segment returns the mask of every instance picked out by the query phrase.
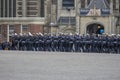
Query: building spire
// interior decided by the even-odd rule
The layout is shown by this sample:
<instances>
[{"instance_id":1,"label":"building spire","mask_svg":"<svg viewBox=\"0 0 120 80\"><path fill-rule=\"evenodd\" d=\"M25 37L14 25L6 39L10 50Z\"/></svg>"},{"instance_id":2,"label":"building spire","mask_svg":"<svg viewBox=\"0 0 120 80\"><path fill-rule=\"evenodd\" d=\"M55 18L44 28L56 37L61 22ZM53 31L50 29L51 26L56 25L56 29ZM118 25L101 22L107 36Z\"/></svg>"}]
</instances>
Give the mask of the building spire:
<instances>
[{"instance_id":1,"label":"building spire","mask_svg":"<svg viewBox=\"0 0 120 80\"><path fill-rule=\"evenodd\" d=\"M94 7L93 11L94 9L94 14L92 15L96 15L96 0L94 0Z\"/></svg>"},{"instance_id":2,"label":"building spire","mask_svg":"<svg viewBox=\"0 0 120 80\"><path fill-rule=\"evenodd\" d=\"M94 8L96 8L96 0L94 0Z\"/></svg>"},{"instance_id":3,"label":"building spire","mask_svg":"<svg viewBox=\"0 0 120 80\"><path fill-rule=\"evenodd\" d=\"M108 4L106 0L91 0L89 6L88 4L88 9L94 9L95 6L97 9L105 9L110 7L106 5L108 5Z\"/></svg>"}]
</instances>

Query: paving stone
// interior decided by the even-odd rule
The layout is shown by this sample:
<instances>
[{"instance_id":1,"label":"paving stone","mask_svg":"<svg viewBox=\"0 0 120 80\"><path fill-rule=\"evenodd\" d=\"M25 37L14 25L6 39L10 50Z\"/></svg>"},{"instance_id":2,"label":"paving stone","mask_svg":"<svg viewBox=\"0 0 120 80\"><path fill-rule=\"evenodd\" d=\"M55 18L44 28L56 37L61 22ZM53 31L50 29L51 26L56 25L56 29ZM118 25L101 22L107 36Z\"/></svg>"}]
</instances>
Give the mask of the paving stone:
<instances>
[{"instance_id":1,"label":"paving stone","mask_svg":"<svg viewBox=\"0 0 120 80\"><path fill-rule=\"evenodd\" d=\"M25 51L0 51L0 80L119 80L120 78L120 54L106 54L100 53L102 54L96 53L73 53L55 52L43 52Z\"/></svg>"}]
</instances>

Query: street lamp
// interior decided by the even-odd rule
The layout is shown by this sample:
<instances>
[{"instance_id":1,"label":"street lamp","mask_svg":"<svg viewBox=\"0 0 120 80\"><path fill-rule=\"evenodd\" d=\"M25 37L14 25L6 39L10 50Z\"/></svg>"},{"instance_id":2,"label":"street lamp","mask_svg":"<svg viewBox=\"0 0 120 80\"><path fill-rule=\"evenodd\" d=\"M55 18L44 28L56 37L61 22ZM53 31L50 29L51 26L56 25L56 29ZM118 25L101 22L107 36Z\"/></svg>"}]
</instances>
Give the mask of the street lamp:
<instances>
[{"instance_id":1,"label":"street lamp","mask_svg":"<svg viewBox=\"0 0 120 80\"><path fill-rule=\"evenodd\" d=\"M54 23L52 21L50 24L51 30L50 28L50 33L52 33L52 28L54 25Z\"/></svg>"},{"instance_id":2,"label":"street lamp","mask_svg":"<svg viewBox=\"0 0 120 80\"><path fill-rule=\"evenodd\" d=\"M51 22L49 26L51 27L50 29L51 35L53 31L52 32L52 27L55 27L57 26L57 23L55 23Z\"/></svg>"}]
</instances>

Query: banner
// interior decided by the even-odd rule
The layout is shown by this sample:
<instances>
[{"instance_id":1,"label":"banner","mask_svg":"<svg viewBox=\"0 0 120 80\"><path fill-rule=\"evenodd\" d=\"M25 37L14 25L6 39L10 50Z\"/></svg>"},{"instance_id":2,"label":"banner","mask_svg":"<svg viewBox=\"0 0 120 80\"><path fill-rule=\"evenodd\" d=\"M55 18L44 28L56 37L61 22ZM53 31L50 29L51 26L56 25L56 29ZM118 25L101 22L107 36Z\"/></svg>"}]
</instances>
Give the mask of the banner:
<instances>
[{"instance_id":1,"label":"banner","mask_svg":"<svg viewBox=\"0 0 120 80\"><path fill-rule=\"evenodd\" d=\"M110 15L110 9L101 9L101 13L103 16L107 16Z\"/></svg>"},{"instance_id":2,"label":"banner","mask_svg":"<svg viewBox=\"0 0 120 80\"><path fill-rule=\"evenodd\" d=\"M81 9L80 11L80 15L83 16L109 16L110 14L110 9Z\"/></svg>"}]
</instances>

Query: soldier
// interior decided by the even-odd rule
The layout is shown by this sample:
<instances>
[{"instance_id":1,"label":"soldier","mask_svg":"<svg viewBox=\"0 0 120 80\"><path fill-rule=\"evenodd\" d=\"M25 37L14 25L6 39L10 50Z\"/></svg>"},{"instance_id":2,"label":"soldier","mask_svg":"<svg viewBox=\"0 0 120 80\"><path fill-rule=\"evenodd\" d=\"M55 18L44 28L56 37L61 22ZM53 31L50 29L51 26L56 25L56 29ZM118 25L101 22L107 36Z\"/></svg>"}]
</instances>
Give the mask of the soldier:
<instances>
[{"instance_id":1,"label":"soldier","mask_svg":"<svg viewBox=\"0 0 120 80\"><path fill-rule=\"evenodd\" d=\"M38 51L43 51L43 50L42 44L43 46L42 41L40 38L38 41Z\"/></svg>"},{"instance_id":2,"label":"soldier","mask_svg":"<svg viewBox=\"0 0 120 80\"><path fill-rule=\"evenodd\" d=\"M10 43L6 41L1 44L2 45L2 49L5 50L10 50Z\"/></svg>"},{"instance_id":3,"label":"soldier","mask_svg":"<svg viewBox=\"0 0 120 80\"><path fill-rule=\"evenodd\" d=\"M39 51L39 40L37 39L35 39L34 48L35 46L35 51Z\"/></svg>"},{"instance_id":4,"label":"soldier","mask_svg":"<svg viewBox=\"0 0 120 80\"><path fill-rule=\"evenodd\" d=\"M60 35L59 39L60 38L59 44L59 48L61 52L64 52L65 50L65 35L61 34L63 35Z\"/></svg>"},{"instance_id":5,"label":"soldier","mask_svg":"<svg viewBox=\"0 0 120 80\"><path fill-rule=\"evenodd\" d=\"M114 46L114 53L118 53L118 44L117 37L115 36L113 36L114 40L113 42Z\"/></svg>"},{"instance_id":6,"label":"soldier","mask_svg":"<svg viewBox=\"0 0 120 80\"><path fill-rule=\"evenodd\" d=\"M2 44L0 42L0 50L2 50Z\"/></svg>"},{"instance_id":7,"label":"soldier","mask_svg":"<svg viewBox=\"0 0 120 80\"><path fill-rule=\"evenodd\" d=\"M96 35L93 35L92 38L91 45L92 43L91 48L92 53L93 52L97 52L97 39Z\"/></svg>"},{"instance_id":8,"label":"soldier","mask_svg":"<svg viewBox=\"0 0 120 80\"><path fill-rule=\"evenodd\" d=\"M25 41L26 41L25 36L23 36L21 42L21 50L24 50L22 51L26 50Z\"/></svg>"},{"instance_id":9,"label":"soldier","mask_svg":"<svg viewBox=\"0 0 120 80\"><path fill-rule=\"evenodd\" d=\"M91 39L89 35L88 34L85 38L85 49L86 51L84 52L90 52L90 47L91 49L90 45L91 47L90 43L92 43L90 41Z\"/></svg>"},{"instance_id":10,"label":"soldier","mask_svg":"<svg viewBox=\"0 0 120 80\"><path fill-rule=\"evenodd\" d=\"M102 45L101 43L102 49L102 53L106 52L106 48L107 42L105 36L102 36L102 43L101 41Z\"/></svg>"},{"instance_id":11,"label":"soldier","mask_svg":"<svg viewBox=\"0 0 120 80\"><path fill-rule=\"evenodd\" d=\"M79 41L80 43L79 35L77 34L75 34L74 39L75 40L74 43L75 48L75 52L79 52Z\"/></svg>"},{"instance_id":12,"label":"soldier","mask_svg":"<svg viewBox=\"0 0 120 80\"><path fill-rule=\"evenodd\" d=\"M109 36L109 38L107 42L108 46L108 53L113 53L114 51L114 38L111 36Z\"/></svg>"},{"instance_id":13,"label":"soldier","mask_svg":"<svg viewBox=\"0 0 120 80\"><path fill-rule=\"evenodd\" d=\"M118 33L117 37L118 35L118 52L120 55L120 35Z\"/></svg>"},{"instance_id":14,"label":"soldier","mask_svg":"<svg viewBox=\"0 0 120 80\"><path fill-rule=\"evenodd\" d=\"M19 42L19 35L12 35L11 38L11 49L14 50L19 50L19 44L18 46Z\"/></svg>"},{"instance_id":15,"label":"soldier","mask_svg":"<svg viewBox=\"0 0 120 80\"><path fill-rule=\"evenodd\" d=\"M59 43L58 39L59 40L57 35L53 35L53 39L52 42L53 40L52 45L52 50L55 51L59 51L58 48L59 50L58 45L58 41Z\"/></svg>"},{"instance_id":16,"label":"soldier","mask_svg":"<svg viewBox=\"0 0 120 80\"><path fill-rule=\"evenodd\" d=\"M102 51L102 40L101 35L99 35L98 40L98 48L100 54Z\"/></svg>"},{"instance_id":17,"label":"soldier","mask_svg":"<svg viewBox=\"0 0 120 80\"><path fill-rule=\"evenodd\" d=\"M46 49L47 51L51 51L53 49L51 47L52 39L51 35L48 35L46 38Z\"/></svg>"},{"instance_id":18,"label":"soldier","mask_svg":"<svg viewBox=\"0 0 120 80\"><path fill-rule=\"evenodd\" d=\"M70 33L71 34L67 37L69 37L68 42L69 42L68 45L69 43L68 47L69 47L68 51L70 52L74 52L73 46L74 42L74 36Z\"/></svg>"},{"instance_id":19,"label":"soldier","mask_svg":"<svg viewBox=\"0 0 120 80\"><path fill-rule=\"evenodd\" d=\"M82 35L81 40L82 48L82 52L85 52L86 51L85 44L85 35Z\"/></svg>"}]
</instances>

